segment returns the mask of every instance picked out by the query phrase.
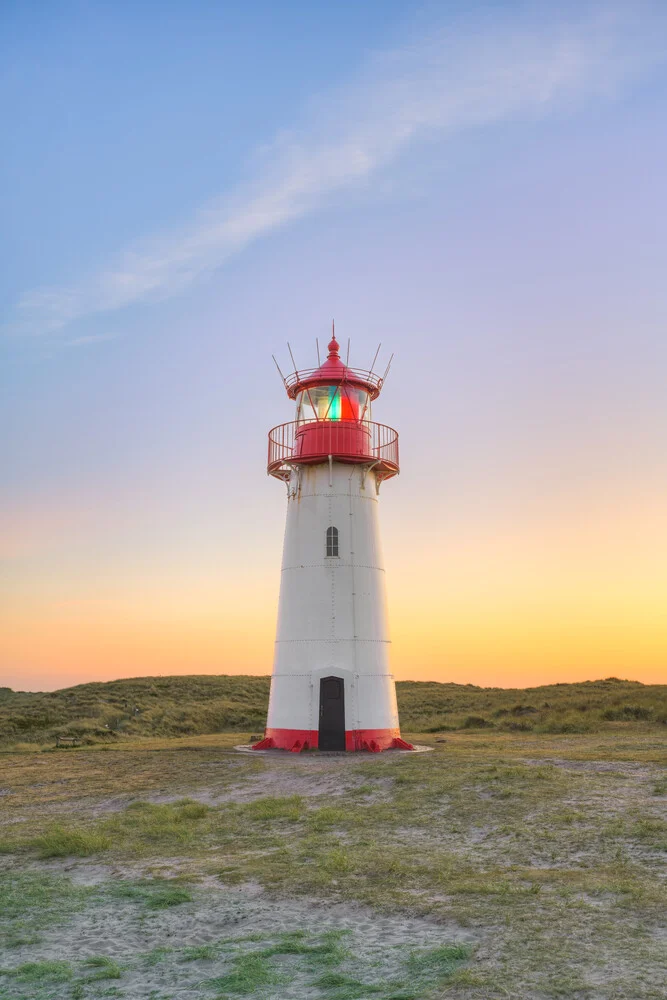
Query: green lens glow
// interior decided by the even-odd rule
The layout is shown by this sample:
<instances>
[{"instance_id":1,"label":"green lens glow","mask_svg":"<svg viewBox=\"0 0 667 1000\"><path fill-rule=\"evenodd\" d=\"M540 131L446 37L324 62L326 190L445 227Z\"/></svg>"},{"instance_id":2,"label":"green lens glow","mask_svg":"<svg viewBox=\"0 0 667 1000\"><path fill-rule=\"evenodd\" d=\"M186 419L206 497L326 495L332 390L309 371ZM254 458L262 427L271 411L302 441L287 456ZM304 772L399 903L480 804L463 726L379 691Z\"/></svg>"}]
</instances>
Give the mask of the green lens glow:
<instances>
[{"instance_id":1,"label":"green lens glow","mask_svg":"<svg viewBox=\"0 0 667 1000\"><path fill-rule=\"evenodd\" d=\"M341 420L341 397L337 387L331 387L329 390L329 413L328 418L331 420Z\"/></svg>"}]
</instances>

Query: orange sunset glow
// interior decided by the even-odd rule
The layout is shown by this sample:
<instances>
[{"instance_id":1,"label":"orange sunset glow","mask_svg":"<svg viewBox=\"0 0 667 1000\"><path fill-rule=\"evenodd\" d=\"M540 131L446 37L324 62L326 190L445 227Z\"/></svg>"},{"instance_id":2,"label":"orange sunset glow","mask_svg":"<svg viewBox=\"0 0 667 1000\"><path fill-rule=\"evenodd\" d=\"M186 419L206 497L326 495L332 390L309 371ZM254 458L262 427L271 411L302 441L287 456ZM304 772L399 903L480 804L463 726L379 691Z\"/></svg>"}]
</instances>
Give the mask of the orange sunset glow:
<instances>
[{"instance_id":1,"label":"orange sunset glow","mask_svg":"<svg viewBox=\"0 0 667 1000\"><path fill-rule=\"evenodd\" d=\"M447 525L429 540L427 526L412 529L404 514L411 511L409 482L403 477L401 505L392 498L389 483L381 495L387 557L393 665L397 679L426 679L491 686L516 687L616 676L652 683L663 683L667 636L666 595L661 554L667 541L663 511L646 503L633 511L599 510L567 519L539 517L513 525L470 518ZM87 681L148 674L231 673L267 674L271 667L279 579L281 491L275 483L265 491L260 471L266 530L273 535L264 553L253 542L248 518L248 545L209 525L222 553L245 567L232 578L223 560L216 566L218 552L144 552L128 562L126 553L106 550L95 570L81 550L77 562L62 563L62 548L75 549L76 521L67 530L63 518L53 518L50 535L43 527L22 540L19 529L6 543L16 561L29 552L40 567L38 586L18 585L1 611L3 657L14 666L6 681L16 688L48 689ZM94 519L87 529L96 538L101 525ZM428 513L432 523L438 521L435 507Z\"/></svg>"},{"instance_id":2,"label":"orange sunset glow","mask_svg":"<svg viewBox=\"0 0 667 1000\"><path fill-rule=\"evenodd\" d=\"M474 5L467 12L424 12L423 24L410 6L376 15L365 5L292 11L291 50L251 30L242 54L235 34L217 26L210 53L180 48L179 37L154 64L140 47L130 53L122 47L151 35L118 30L118 67L130 61L135 77L91 61L84 68L49 46L57 24L45 23L39 58L32 54L32 23L17 28L5 230L16 236L2 261L7 311L0 337L0 686L47 691L80 682L161 673L271 673L284 527L285 485L266 477L268 429L296 419L271 355L286 373L318 366L334 321L342 358L380 378L394 356L369 420L397 429L401 474L381 485L380 510L395 677L511 687L611 677L667 682L667 286L663 205L667 152L657 6L654 19L627 4L598 19L575 6ZM62 21L63 45L84 26ZM336 21L343 57L327 46ZM315 46L298 41L309 17ZM218 30L232 63L220 63ZM170 69L175 50L185 61L177 74ZM95 47L107 30L89 27Z\"/></svg>"}]
</instances>

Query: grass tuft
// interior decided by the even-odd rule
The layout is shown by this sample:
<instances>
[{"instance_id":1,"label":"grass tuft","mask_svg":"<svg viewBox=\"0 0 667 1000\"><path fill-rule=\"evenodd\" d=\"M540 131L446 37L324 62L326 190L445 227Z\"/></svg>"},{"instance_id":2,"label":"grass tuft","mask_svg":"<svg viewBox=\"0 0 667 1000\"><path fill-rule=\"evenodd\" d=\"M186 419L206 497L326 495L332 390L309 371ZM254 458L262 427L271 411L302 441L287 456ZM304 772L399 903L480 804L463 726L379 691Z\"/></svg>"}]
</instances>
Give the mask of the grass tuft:
<instances>
[{"instance_id":1,"label":"grass tuft","mask_svg":"<svg viewBox=\"0 0 667 1000\"><path fill-rule=\"evenodd\" d=\"M84 967L93 968L97 970L93 975L86 977L86 982L90 982L111 979L120 979L122 975L122 970L119 964L114 960L107 956L91 956L83 962Z\"/></svg>"},{"instance_id":2,"label":"grass tuft","mask_svg":"<svg viewBox=\"0 0 667 1000\"><path fill-rule=\"evenodd\" d=\"M57 960L39 961L24 963L13 970L5 970L5 974L10 975L18 981L23 983L64 982L69 981L72 977L72 968L70 962Z\"/></svg>"},{"instance_id":3,"label":"grass tuft","mask_svg":"<svg viewBox=\"0 0 667 1000\"><path fill-rule=\"evenodd\" d=\"M304 813L303 800L298 795L289 797L266 797L247 804L243 808L243 814L250 820L261 821L281 819L293 821L297 821L301 819Z\"/></svg>"},{"instance_id":4,"label":"grass tuft","mask_svg":"<svg viewBox=\"0 0 667 1000\"><path fill-rule=\"evenodd\" d=\"M369 996L384 993L384 987L362 982L355 978L341 973L331 971L325 973L311 984L326 992L326 997L330 1000L361 1000Z\"/></svg>"},{"instance_id":5,"label":"grass tuft","mask_svg":"<svg viewBox=\"0 0 667 1000\"><path fill-rule=\"evenodd\" d=\"M179 961L186 962L205 960L213 960L217 958L218 954L218 948L213 945L203 945L199 946L191 946L183 949L179 956Z\"/></svg>"},{"instance_id":6,"label":"grass tuft","mask_svg":"<svg viewBox=\"0 0 667 1000\"><path fill-rule=\"evenodd\" d=\"M304 932L299 931L282 935L278 942L264 949L259 953L266 958L285 955L306 955L316 962L329 965L341 962L347 957L348 951L341 945L341 939L349 932L341 931L331 931L322 935L320 940L313 943L307 940Z\"/></svg>"},{"instance_id":7,"label":"grass tuft","mask_svg":"<svg viewBox=\"0 0 667 1000\"><path fill-rule=\"evenodd\" d=\"M90 856L108 850L111 845L111 839L102 833L67 827L55 823L41 835L33 840L33 844L38 850L39 857L44 859L57 857L80 856Z\"/></svg>"},{"instance_id":8,"label":"grass tuft","mask_svg":"<svg viewBox=\"0 0 667 1000\"><path fill-rule=\"evenodd\" d=\"M231 971L225 975L208 980L204 985L208 987L239 995L249 995L266 986L277 985L284 980L274 972L266 958L261 955L252 953L240 956L234 960L233 967Z\"/></svg>"},{"instance_id":9,"label":"grass tuft","mask_svg":"<svg viewBox=\"0 0 667 1000\"><path fill-rule=\"evenodd\" d=\"M173 949L165 946L161 946L153 949L142 956L143 961L147 966L152 967L157 965L166 958L173 953Z\"/></svg>"},{"instance_id":10,"label":"grass tuft","mask_svg":"<svg viewBox=\"0 0 667 1000\"><path fill-rule=\"evenodd\" d=\"M470 947L462 945L446 945L423 951L415 951L411 953L407 962L407 966L411 974L420 977L425 976L443 978L453 973L460 964L470 958L472 951Z\"/></svg>"},{"instance_id":11,"label":"grass tuft","mask_svg":"<svg viewBox=\"0 0 667 1000\"><path fill-rule=\"evenodd\" d=\"M632 832L636 838L646 844L663 851L667 851L667 822L659 819L643 818L636 822Z\"/></svg>"},{"instance_id":12,"label":"grass tuft","mask_svg":"<svg viewBox=\"0 0 667 1000\"><path fill-rule=\"evenodd\" d=\"M345 825L349 817L349 808L345 809L340 807L326 806L312 811L307 816L308 828L314 832L328 830L339 825Z\"/></svg>"},{"instance_id":13,"label":"grass tuft","mask_svg":"<svg viewBox=\"0 0 667 1000\"><path fill-rule=\"evenodd\" d=\"M123 881L118 881L112 884L106 891L106 895L111 898L132 900L142 904L147 908L153 910L163 909L183 903L192 901L192 894L182 886L162 880L156 879L137 882Z\"/></svg>"},{"instance_id":14,"label":"grass tuft","mask_svg":"<svg viewBox=\"0 0 667 1000\"><path fill-rule=\"evenodd\" d=\"M181 887L166 887L148 896L146 900L146 904L149 909L163 909L178 905L187 902L191 902L193 897L190 892Z\"/></svg>"}]
</instances>

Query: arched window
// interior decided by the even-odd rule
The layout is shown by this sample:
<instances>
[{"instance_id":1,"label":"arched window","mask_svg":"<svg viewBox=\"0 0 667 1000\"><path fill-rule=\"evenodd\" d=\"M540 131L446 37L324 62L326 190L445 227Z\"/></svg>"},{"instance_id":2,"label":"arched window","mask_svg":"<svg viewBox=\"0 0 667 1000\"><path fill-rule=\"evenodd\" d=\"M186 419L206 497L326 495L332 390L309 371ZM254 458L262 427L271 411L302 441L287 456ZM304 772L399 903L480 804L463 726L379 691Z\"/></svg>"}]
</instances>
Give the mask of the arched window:
<instances>
[{"instance_id":1,"label":"arched window","mask_svg":"<svg viewBox=\"0 0 667 1000\"><path fill-rule=\"evenodd\" d=\"M339 533L337 527L329 526L326 531L326 557L338 557L339 553L338 538Z\"/></svg>"}]
</instances>

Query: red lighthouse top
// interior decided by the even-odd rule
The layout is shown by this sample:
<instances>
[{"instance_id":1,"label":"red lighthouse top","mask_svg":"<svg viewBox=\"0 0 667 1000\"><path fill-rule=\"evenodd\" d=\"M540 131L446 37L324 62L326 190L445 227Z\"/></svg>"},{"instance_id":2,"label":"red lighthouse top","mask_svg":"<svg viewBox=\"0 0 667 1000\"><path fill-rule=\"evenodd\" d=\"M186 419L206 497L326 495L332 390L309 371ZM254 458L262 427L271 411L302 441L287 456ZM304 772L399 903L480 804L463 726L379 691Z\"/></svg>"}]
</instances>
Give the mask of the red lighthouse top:
<instances>
[{"instance_id":1,"label":"red lighthouse top","mask_svg":"<svg viewBox=\"0 0 667 1000\"><path fill-rule=\"evenodd\" d=\"M340 347L334 333L328 347L327 359L317 368L296 370L283 379L288 396L296 402L296 420L275 427L269 434L268 473L287 481L294 466L314 465L333 461L351 464L363 464L371 467L378 482L398 474L398 435L394 429L371 421L371 402L379 396L389 365L382 377L369 369L352 368L340 359Z\"/></svg>"},{"instance_id":2,"label":"red lighthouse top","mask_svg":"<svg viewBox=\"0 0 667 1000\"><path fill-rule=\"evenodd\" d=\"M382 389L383 379L371 370L356 369L350 367L342 361L339 354L340 346L334 335L328 345L328 354L326 359L317 369L309 369L297 370L285 377L284 381L289 398L296 399L298 393L304 390L324 385L342 385L343 383L360 388L368 392L371 400L376 399Z\"/></svg>"}]
</instances>

